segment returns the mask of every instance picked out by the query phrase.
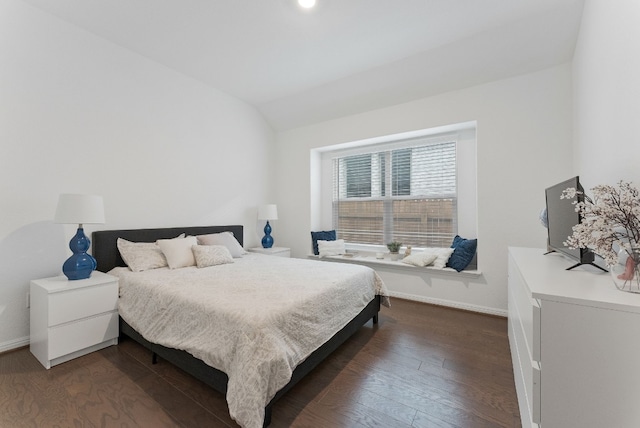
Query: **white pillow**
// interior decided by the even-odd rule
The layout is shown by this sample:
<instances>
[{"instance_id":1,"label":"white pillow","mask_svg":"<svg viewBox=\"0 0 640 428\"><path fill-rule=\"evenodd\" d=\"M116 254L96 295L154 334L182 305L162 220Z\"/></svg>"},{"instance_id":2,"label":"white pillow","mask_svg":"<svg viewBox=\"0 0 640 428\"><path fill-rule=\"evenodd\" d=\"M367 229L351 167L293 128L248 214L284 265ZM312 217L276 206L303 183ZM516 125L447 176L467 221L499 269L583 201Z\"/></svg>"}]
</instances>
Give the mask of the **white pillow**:
<instances>
[{"instance_id":1,"label":"white pillow","mask_svg":"<svg viewBox=\"0 0 640 428\"><path fill-rule=\"evenodd\" d=\"M243 256L246 252L235 237L232 232L226 231L228 232L217 233L205 235L201 235L197 236L198 244L203 245L224 245L229 251L234 258L238 258Z\"/></svg>"},{"instance_id":2,"label":"white pillow","mask_svg":"<svg viewBox=\"0 0 640 428\"><path fill-rule=\"evenodd\" d=\"M202 245L194 245L192 248L197 267L201 268L234 262L232 256L227 247L220 245L214 245L210 246Z\"/></svg>"},{"instance_id":3,"label":"white pillow","mask_svg":"<svg viewBox=\"0 0 640 428\"><path fill-rule=\"evenodd\" d=\"M195 236L190 236L183 239L163 239L156 241L165 256L170 269L174 269L184 267L193 266L196 264L193 252L192 247L197 244L197 240Z\"/></svg>"},{"instance_id":4,"label":"white pillow","mask_svg":"<svg viewBox=\"0 0 640 428\"><path fill-rule=\"evenodd\" d=\"M138 272L167 266L167 261L160 248L155 242L132 242L118 237L117 242L117 247L123 260L132 272Z\"/></svg>"},{"instance_id":5,"label":"white pillow","mask_svg":"<svg viewBox=\"0 0 640 428\"><path fill-rule=\"evenodd\" d=\"M438 257L433 261L432 266L437 269L443 269L446 265L447 262L452 254L454 250L453 248L425 248L423 252L429 254L434 254Z\"/></svg>"},{"instance_id":6,"label":"white pillow","mask_svg":"<svg viewBox=\"0 0 640 428\"><path fill-rule=\"evenodd\" d=\"M430 253L426 252L416 252L402 259L403 263L409 264L414 266L423 267L427 266L433 263L437 258L437 254Z\"/></svg>"},{"instance_id":7,"label":"white pillow","mask_svg":"<svg viewBox=\"0 0 640 428\"><path fill-rule=\"evenodd\" d=\"M337 240L328 241L324 240L319 240L317 241L319 252L319 256L320 258L328 256L344 254L346 252L345 247L345 242L342 238Z\"/></svg>"}]
</instances>

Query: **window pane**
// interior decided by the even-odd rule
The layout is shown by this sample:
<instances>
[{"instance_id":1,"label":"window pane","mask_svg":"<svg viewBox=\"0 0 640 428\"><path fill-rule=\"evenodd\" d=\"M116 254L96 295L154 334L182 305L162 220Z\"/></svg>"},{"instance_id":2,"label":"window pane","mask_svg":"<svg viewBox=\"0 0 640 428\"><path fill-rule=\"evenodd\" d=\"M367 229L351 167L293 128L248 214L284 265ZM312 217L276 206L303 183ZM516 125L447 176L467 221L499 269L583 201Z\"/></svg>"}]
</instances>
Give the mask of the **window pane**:
<instances>
[{"instance_id":1,"label":"window pane","mask_svg":"<svg viewBox=\"0 0 640 428\"><path fill-rule=\"evenodd\" d=\"M339 202L334 202L333 206L334 212L334 219L338 219L335 227L340 238L348 242L380 245L384 244L383 233L383 201L379 200L361 201L348 201L344 200Z\"/></svg>"},{"instance_id":2,"label":"window pane","mask_svg":"<svg viewBox=\"0 0 640 428\"><path fill-rule=\"evenodd\" d=\"M381 193L380 191L379 196L386 196L386 168L385 153L379 153L378 152L377 157L380 167L380 176L377 178L380 183Z\"/></svg>"},{"instance_id":3,"label":"window pane","mask_svg":"<svg viewBox=\"0 0 640 428\"><path fill-rule=\"evenodd\" d=\"M456 199L407 199L393 201L393 239L407 245L418 247L449 247L456 233L457 227L454 214L456 213Z\"/></svg>"},{"instance_id":4,"label":"window pane","mask_svg":"<svg viewBox=\"0 0 640 428\"><path fill-rule=\"evenodd\" d=\"M371 197L371 155L367 154L363 155L351 156L346 158L344 163L346 168L347 191L346 198L361 197Z\"/></svg>"},{"instance_id":5,"label":"window pane","mask_svg":"<svg viewBox=\"0 0 640 428\"><path fill-rule=\"evenodd\" d=\"M412 173L411 177L412 185L412 195L418 195L435 197L452 196L456 194L456 154L455 143L450 142L448 143L442 143L419 147L413 149L412 164Z\"/></svg>"},{"instance_id":6,"label":"window pane","mask_svg":"<svg viewBox=\"0 0 640 428\"><path fill-rule=\"evenodd\" d=\"M401 150L396 150L392 151L392 196L411 195L411 157L412 149L403 149Z\"/></svg>"}]
</instances>

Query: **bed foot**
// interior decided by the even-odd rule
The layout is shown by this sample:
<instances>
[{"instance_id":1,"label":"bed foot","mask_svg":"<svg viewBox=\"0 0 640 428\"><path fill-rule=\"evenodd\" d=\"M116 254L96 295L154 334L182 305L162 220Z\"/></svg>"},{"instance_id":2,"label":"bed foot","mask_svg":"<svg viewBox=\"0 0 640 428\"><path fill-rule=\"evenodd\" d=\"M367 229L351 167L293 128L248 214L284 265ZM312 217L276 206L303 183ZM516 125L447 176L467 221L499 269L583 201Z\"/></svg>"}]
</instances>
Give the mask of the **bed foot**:
<instances>
[{"instance_id":1,"label":"bed foot","mask_svg":"<svg viewBox=\"0 0 640 428\"><path fill-rule=\"evenodd\" d=\"M265 414L263 426L265 428L270 425L271 421L272 411L272 406L270 403L265 409Z\"/></svg>"},{"instance_id":2,"label":"bed foot","mask_svg":"<svg viewBox=\"0 0 640 428\"><path fill-rule=\"evenodd\" d=\"M378 324L378 316L377 314L372 317L373 324Z\"/></svg>"},{"instance_id":3,"label":"bed foot","mask_svg":"<svg viewBox=\"0 0 640 428\"><path fill-rule=\"evenodd\" d=\"M157 364L157 357L158 357L156 353L154 352L152 352L152 364Z\"/></svg>"}]
</instances>

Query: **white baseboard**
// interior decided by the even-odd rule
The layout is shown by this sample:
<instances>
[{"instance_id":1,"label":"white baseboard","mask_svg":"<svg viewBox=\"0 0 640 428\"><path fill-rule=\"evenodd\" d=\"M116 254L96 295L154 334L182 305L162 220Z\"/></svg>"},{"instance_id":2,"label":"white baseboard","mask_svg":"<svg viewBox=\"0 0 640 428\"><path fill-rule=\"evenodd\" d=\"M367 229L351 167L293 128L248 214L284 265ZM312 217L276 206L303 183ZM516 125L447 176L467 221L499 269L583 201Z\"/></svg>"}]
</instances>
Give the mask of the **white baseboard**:
<instances>
[{"instance_id":1,"label":"white baseboard","mask_svg":"<svg viewBox=\"0 0 640 428\"><path fill-rule=\"evenodd\" d=\"M0 343L0 353L5 352L25 346L28 346L30 343L30 339L27 335L27 337L24 337L5 342Z\"/></svg>"},{"instance_id":2,"label":"white baseboard","mask_svg":"<svg viewBox=\"0 0 640 428\"><path fill-rule=\"evenodd\" d=\"M482 306L435 298L430 297L390 291L389 293L391 297L395 297L403 299L421 302L431 304L476 312L493 315L504 317L508 317L508 311L500 309L485 307ZM393 301L392 306L393 308Z\"/></svg>"}]
</instances>

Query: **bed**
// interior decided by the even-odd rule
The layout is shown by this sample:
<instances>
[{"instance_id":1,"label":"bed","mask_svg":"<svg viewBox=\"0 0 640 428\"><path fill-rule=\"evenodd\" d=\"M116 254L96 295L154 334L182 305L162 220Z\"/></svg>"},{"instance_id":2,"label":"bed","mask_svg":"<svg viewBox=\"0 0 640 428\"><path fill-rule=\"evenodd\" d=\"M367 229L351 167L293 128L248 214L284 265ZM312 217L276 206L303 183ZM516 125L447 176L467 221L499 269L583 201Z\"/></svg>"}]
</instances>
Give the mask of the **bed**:
<instances>
[{"instance_id":1,"label":"bed","mask_svg":"<svg viewBox=\"0 0 640 428\"><path fill-rule=\"evenodd\" d=\"M226 396L231 416L243 427L252 428L269 425L274 403L339 346L368 321L377 323L380 306L388 303L387 291L378 276L371 269L360 266L338 268L344 264L327 264L309 260L283 258L251 253L245 255L224 266L200 269L196 267L177 269L162 268L144 272L130 272L117 248L118 237L133 242L154 242L159 239L172 239L180 235L195 236L226 232L232 232L239 244L243 243L243 227L238 225L197 227L97 231L92 234L93 253L100 271L113 273L120 278L120 332L138 342L150 350L154 359L158 356L174 364ZM174 321L176 316L182 319L186 304L199 304L208 300L223 307L224 323L216 308L203 310L198 328L187 327L187 321ZM325 277L326 287L342 287L351 297L329 298L335 290L322 291L324 287L315 284ZM336 313L330 306L333 300L342 301L354 300ZM220 349L233 348L233 357L223 358ZM236 314L249 311L249 321L237 320ZM134 302L143 299L151 303L134 310ZM296 326L292 337L282 333L292 325ZM259 359L264 352L266 361L248 360L249 353ZM230 345L217 342L228 336L234 337ZM175 312L170 322L160 319L171 311ZM253 303L250 309L244 309L238 301ZM365 283L375 284L371 293ZM189 292L182 296L180 290L189 288ZM353 286L345 287L345 281L353 282ZM197 293L213 293L212 298ZM165 338L167 331L175 338ZM243 334L229 334L238 331ZM163 335L156 334L161 329Z\"/></svg>"}]
</instances>

